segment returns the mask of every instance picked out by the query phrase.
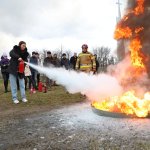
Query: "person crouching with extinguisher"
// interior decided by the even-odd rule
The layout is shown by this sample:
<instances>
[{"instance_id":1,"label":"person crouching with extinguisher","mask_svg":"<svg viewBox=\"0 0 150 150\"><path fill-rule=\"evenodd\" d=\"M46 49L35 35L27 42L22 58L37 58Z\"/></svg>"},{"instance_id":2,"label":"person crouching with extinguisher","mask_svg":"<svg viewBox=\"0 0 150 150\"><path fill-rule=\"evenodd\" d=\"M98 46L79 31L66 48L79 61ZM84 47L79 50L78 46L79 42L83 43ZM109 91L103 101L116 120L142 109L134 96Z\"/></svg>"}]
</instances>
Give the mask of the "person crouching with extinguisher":
<instances>
[{"instance_id":1,"label":"person crouching with extinguisher","mask_svg":"<svg viewBox=\"0 0 150 150\"><path fill-rule=\"evenodd\" d=\"M10 64L8 68L10 84L11 87L12 99L15 104L18 104L19 102L17 95L17 85L16 80L18 77L19 83L19 85L21 94L22 102L27 102L26 96L25 94L25 90L24 73L25 63L23 62L27 61L27 59L29 55L28 51L27 53L26 43L24 41L20 41L18 47L16 44L10 52L10 58L11 56L10 63Z\"/></svg>"}]
</instances>

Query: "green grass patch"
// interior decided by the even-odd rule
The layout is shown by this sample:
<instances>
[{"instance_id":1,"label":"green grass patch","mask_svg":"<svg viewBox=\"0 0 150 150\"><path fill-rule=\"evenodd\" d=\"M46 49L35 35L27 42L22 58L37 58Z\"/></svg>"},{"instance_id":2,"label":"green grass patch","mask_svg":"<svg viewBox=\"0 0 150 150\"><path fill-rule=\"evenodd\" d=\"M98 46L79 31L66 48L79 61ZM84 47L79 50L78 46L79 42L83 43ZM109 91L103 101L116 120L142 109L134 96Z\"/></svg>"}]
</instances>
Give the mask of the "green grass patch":
<instances>
[{"instance_id":1,"label":"green grass patch","mask_svg":"<svg viewBox=\"0 0 150 150\"><path fill-rule=\"evenodd\" d=\"M27 89L26 94L28 101L29 102L25 103L21 102L20 91L18 91L18 98L20 101L20 103L18 104L13 104L12 99L11 92L5 93L4 94L4 89L2 80L0 80L0 110L1 114L0 115L4 114L11 115L10 113L15 113L22 112L23 110L23 114L28 112L32 113L32 110L38 112L38 110L41 111L50 109L57 108L62 106L71 104L84 101L84 99L81 95L80 93L76 94L71 94L67 93L65 89L61 86L54 86L49 89L47 93L39 92L38 91L34 94L30 94L30 90L28 90ZM10 92L10 88L9 86L9 90Z\"/></svg>"}]
</instances>

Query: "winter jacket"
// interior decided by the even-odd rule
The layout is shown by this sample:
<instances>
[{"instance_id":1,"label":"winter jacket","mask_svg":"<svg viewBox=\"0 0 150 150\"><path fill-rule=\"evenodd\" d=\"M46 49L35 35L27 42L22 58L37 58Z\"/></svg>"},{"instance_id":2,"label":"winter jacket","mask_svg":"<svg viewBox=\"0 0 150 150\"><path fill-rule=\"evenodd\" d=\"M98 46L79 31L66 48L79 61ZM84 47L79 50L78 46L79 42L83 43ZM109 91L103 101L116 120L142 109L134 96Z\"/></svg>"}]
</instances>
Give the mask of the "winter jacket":
<instances>
[{"instance_id":1,"label":"winter jacket","mask_svg":"<svg viewBox=\"0 0 150 150\"><path fill-rule=\"evenodd\" d=\"M68 71L69 67L69 60L66 58L62 58L61 61L61 67L65 67Z\"/></svg>"},{"instance_id":2,"label":"winter jacket","mask_svg":"<svg viewBox=\"0 0 150 150\"><path fill-rule=\"evenodd\" d=\"M52 63L54 66L55 67L60 67L60 60L57 58L53 58Z\"/></svg>"},{"instance_id":3,"label":"winter jacket","mask_svg":"<svg viewBox=\"0 0 150 150\"><path fill-rule=\"evenodd\" d=\"M33 56L30 58L30 63L34 65L38 65L38 61L37 57ZM36 70L31 67L30 68L31 72L36 72Z\"/></svg>"},{"instance_id":4,"label":"winter jacket","mask_svg":"<svg viewBox=\"0 0 150 150\"><path fill-rule=\"evenodd\" d=\"M1 69L1 73L8 73L9 60L6 56L6 58L2 56L1 59L0 63Z\"/></svg>"},{"instance_id":5,"label":"winter jacket","mask_svg":"<svg viewBox=\"0 0 150 150\"><path fill-rule=\"evenodd\" d=\"M96 65L95 58L92 53L88 52L84 53L83 52L79 54L76 65L76 69L82 71L89 72L93 70L96 70Z\"/></svg>"},{"instance_id":6,"label":"winter jacket","mask_svg":"<svg viewBox=\"0 0 150 150\"><path fill-rule=\"evenodd\" d=\"M70 65L72 69L75 69L77 58L78 57L72 56L70 59Z\"/></svg>"},{"instance_id":7,"label":"winter jacket","mask_svg":"<svg viewBox=\"0 0 150 150\"><path fill-rule=\"evenodd\" d=\"M18 73L18 69L19 63L18 59L20 58L24 59L22 60L27 62L27 57L28 59L29 53L27 52L27 48L23 51L21 50L19 46L15 45L11 51L10 50L10 55L11 59L10 60L10 64L8 68L8 72L11 74L15 75L16 76L21 74Z\"/></svg>"},{"instance_id":8,"label":"winter jacket","mask_svg":"<svg viewBox=\"0 0 150 150\"><path fill-rule=\"evenodd\" d=\"M46 57L44 60L43 66L46 67L50 66L51 65L52 65L53 58L51 57Z\"/></svg>"}]
</instances>

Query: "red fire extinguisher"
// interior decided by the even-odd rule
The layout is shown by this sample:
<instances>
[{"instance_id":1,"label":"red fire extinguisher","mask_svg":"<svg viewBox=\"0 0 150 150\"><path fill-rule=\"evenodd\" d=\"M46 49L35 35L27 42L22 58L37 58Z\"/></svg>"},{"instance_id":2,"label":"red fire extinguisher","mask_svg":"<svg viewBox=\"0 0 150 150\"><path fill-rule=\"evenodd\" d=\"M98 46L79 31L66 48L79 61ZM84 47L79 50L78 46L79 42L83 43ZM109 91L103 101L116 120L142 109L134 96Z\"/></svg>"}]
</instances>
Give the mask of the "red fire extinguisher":
<instances>
[{"instance_id":1,"label":"red fire extinguisher","mask_svg":"<svg viewBox=\"0 0 150 150\"><path fill-rule=\"evenodd\" d=\"M40 81L38 85L38 91L41 92L42 92L43 86L42 82Z\"/></svg>"},{"instance_id":2,"label":"red fire extinguisher","mask_svg":"<svg viewBox=\"0 0 150 150\"><path fill-rule=\"evenodd\" d=\"M19 64L19 68L18 72L20 73L24 73L24 68L25 66L24 61L20 61Z\"/></svg>"}]
</instances>

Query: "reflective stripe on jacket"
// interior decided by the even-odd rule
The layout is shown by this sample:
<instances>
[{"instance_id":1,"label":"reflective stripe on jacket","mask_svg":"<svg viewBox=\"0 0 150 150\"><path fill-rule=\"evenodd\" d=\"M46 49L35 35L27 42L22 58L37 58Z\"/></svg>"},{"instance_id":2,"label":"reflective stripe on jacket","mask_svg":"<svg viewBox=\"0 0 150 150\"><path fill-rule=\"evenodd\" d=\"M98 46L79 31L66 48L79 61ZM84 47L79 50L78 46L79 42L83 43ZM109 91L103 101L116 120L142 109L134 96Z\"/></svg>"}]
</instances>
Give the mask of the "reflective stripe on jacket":
<instances>
[{"instance_id":1,"label":"reflective stripe on jacket","mask_svg":"<svg viewBox=\"0 0 150 150\"><path fill-rule=\"evenodd\" d=\"M86 69L93 71L91 70L96 68L96 65L95 58L92 53L88 52L84 53L80 53L78 57L76 65L76 69L83 70L88 70Z\"/></svg>"}]
</instances>

